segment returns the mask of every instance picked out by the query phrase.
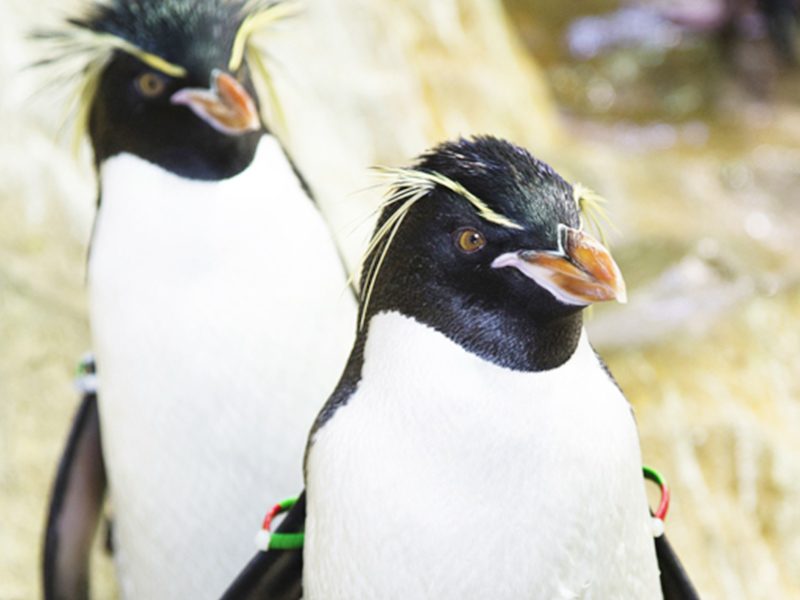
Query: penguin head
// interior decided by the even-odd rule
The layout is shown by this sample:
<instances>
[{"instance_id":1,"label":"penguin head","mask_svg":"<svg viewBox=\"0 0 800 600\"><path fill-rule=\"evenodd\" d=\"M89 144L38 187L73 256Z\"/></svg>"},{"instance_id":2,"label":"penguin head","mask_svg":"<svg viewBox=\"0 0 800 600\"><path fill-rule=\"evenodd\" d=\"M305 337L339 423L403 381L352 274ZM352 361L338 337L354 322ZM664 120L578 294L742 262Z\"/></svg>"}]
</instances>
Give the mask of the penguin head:
<instances>
[{"instance_id":1,"label":"penguin head","mask_svg":"<svg viewBox=\"0 0 800 600\"><path fill-rule=\"evenodd\" d=\"M592 303L609 300L625 301L625 286L618 267L607 250L581 228L581 216L574 188L548 166L517 146L490 136L445 143L422 155L412 168L386 170L395 178L362 269L361 296L361 325L377 312L395 310L431 326L468 345L502 346L504 339L524 340L528 332L568 320L573 323L583 308Z\"/></svg>"},{"instance_id":2,"label":"penguin head","mask_svg":"<svg viewBox=\"0 0 800 600\"><path fill-rule=\"evenodd\" d=\"M257 143L264 131L246 50L249 37L258 22L264 22L277 4L242 0L112 0L106 3L95 3L85 17L69 21L72 32L80 31L87 44L96 46L98 52L86 71L98 70L83 101L87 104L89 132L97 163L122 152L132 153L182 176L200 179L219 179L232 176L244 169L252 161Z\"/></svg>"}]
</instances>

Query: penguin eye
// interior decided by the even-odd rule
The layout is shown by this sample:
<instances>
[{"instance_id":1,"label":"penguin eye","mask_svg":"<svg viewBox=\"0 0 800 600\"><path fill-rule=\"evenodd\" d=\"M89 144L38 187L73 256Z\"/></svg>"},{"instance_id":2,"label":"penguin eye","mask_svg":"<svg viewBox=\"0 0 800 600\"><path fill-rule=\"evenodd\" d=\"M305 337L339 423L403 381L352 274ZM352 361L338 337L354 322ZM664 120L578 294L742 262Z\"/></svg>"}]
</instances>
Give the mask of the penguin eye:
<instances>
[{"instance_id":1,"label":"penguin eye","mask_svg":"<svg viewBox=\"0 0 800 600\"><path fill-rule=\"evenodd\" d=\"M480 232L473 228L466 227L460 229L455 232L455 242L459 250L464 253L471 254L481 250L486 244L486 237Z\"/></svg>"},{"instance_id":2,"label":"penguin eye","mask_svg":"<svg viewBox=\"0 0 800 600\"><path fill-rule=\"evenodd\" d=\"M135 85L138 92L143 96L147 98L154 98L161 95L166 90L166 82L165 78L158 74L153 72L145 72L138 76L135 81Z\"/></svg>"}]
</instances>

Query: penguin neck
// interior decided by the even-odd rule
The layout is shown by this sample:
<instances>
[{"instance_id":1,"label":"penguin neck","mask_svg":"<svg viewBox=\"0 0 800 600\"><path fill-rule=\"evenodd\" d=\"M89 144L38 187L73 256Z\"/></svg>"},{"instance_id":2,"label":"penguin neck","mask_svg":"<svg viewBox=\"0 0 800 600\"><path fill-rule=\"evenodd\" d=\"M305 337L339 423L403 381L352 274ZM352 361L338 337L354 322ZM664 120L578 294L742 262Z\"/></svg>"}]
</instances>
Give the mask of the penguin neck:
<instances>
[{"instance_id":1,"label":"penguin neck","mask_svg":"<svg viewBox=\"0 0 800 600\"><path fill-rule=\"evenodd\" d=\"M95 107L90 122L90 135L95 158L95 164L98 170L105 161L124 153L136 156L182 178L203 181L218 181L232 178L246 170L252 164L261 139L271 133L264 129L239 135L230 135L216 131L199 121L179 122L147 123L143 130L132 130L116 127L114 123L103 116L102 107Z\"/></svg>"},{"instance_id":2,"label":"penguin neck","mask_svg":"<svg viewBox=\"0 0 800 600\"><path fill-rule=\"evenodd\" d=\"M418 303L415 307L378 308L371 310L363 328L359 332L337 388L322 409L312 429L311 440L317 430L325 425L340 407L345 405L356 390L363 376L364 354L372 320L384 313L398 313L431 328L454 342L469 353L495 365L516 371L527 372L551 371L566 363L576 353L583 333L582 311L578 311L566 316L538 321L521 311L492 311L475 304L463 303L449 311L439 304L427 305Z\"/></svg>"},{"instance_id":3,"label":"penguin neck","mask_svg":"<svg viewBox=\"0 0 800 600\"><path fill-rule=\"evenodd\" d=\"M268 178L261 184L273 188L273 180L281 178L273 176L276 167L283 173L285 164L291 174L286 178L291 182L296 182L302 194L315 205L315 200L307 182L279 139L266 130L254 136L251 151L249 142L247 152L235 152L228 162L207 163L205 158L187 156L181 159L182 166L175 167L137 152L120 151L104 156L96 155L96 171L100 188L98 199L98 207L102 205L108 182L108 166L122 162L152 166L152 176L157 178L164 184L158 195L169 199L170 194L167 190L175 186L183 186L202 194L205 185L213 185L243 179L251 179L255 176ZM112 177L127 179L124 169L114 168ZM136 181L131 181L132 186L138 185Z\"/></svg>"},{"instance_id":4,"label":"penguin neck","mask_svg":"<svg viewBox=\"0 0 800 600\"><path fill-rule=\"evenodd\" d=\"M421 298L394 296L393 305L378 307L370 318L378 312L392 310L411 317L443 334L469 352L497 365L517 371L536 372L554 369L565 363L574 353L578 345L583 327L582 311L578 310L565 314L543 318L534 316L527 305L511 303L501 306L485 303L461 294L437 293L434 297L442 299L434 302L424 302Z\"/></svg>"},{"instance_id":5,"label":"penguin neck","mask_svg":"<svg viewBox=\"0 0 800 600\"><path fill-rule=\"evenodd\" d=\"M204 181L182 177L134 154L120 153L104 161L99 168L99 204L92 241L90 266L105 256L129 253L137 256L137 264L153 261L150 267L156 273L175 268L170 278L183 279L191 269L216 263L223 256L238 256L257 267L259 256L251 247L280 248L292 240L290 235L265 234L254 225L283 221L298 222L317 221L318 212L281 145L272 135L262 135L255 155L248 168L232 178L218 181Z\"/></svg>"},{"instance_id":6,"label":"penguin neck","mask_svg":"<svg viewBox=\"0 0 800 600\"><path fill-rule=\"evenodd\" d=\"M567 362L577 350L583 328L583 319L580 311L564 316L541 319L534 318L523 309L514 310L504 306L500 312L475 304L462 306L459 310L459 321L443 322L439 317L425 322L450 338L469 352L495 364L517 371L536 372L553 370Z\"/></svg>"}]
</instances>

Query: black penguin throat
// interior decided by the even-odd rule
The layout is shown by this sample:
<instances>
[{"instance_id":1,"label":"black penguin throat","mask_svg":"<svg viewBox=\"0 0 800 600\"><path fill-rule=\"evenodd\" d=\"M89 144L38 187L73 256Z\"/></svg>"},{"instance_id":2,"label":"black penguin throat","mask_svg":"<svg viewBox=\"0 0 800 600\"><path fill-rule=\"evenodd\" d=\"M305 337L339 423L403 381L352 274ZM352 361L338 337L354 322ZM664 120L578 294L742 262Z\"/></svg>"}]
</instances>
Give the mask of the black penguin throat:
<instances>
[{"instance_id":1,"label":"black penguin throat","mask_svg":"<svg viewBox=\"0 0 800 600\"><path fill-rule=\"evenodd\" d=\"M469 352L484 360L505 368L519 371L534 372L554 369L566 362L573 354L579 342L583 325L580 307L570 307L557 302L552 296L523 277L517 287L496 285L492 280L463 282L467 277L450 278L426 271L424 265L407 276L400 275L396 281L377 289L368 307L368 318L382 312L398 312L436 330Z\"/></svg>"},{"instance_id":2,"label":"black penguin throat","mask_svg":"<svg viewBox=\"0 0 800 600\"><path fill-rule=\"evenodd\" d=\"M396 311L436 330L469 352L487 361L502 367L518 371L533 372L550 370L561 366L574 354L580 339L582 328L582 314L578 312L556 318L538 320L519 311L490 311L480 306L465 304L459 307L455 317L434 307L429 310L408 311L398 307Z\"/></svg>"},{"instance_id":3,"label":"black penguin throat","mask_svg":"<svg viewBox=\"0 0 800 600\"><path fill-rule=\"evenodd\" d=\"M127 152L159 166L182 178L206 181L218 181L231 178L241 173L252 164L259 142L266 132L262 130L237 137L207 131L206 136L193 132L187 137L196 137L193 145L179 145L161 144L158 138L154 139L146 136L129 137L122 142L117 136L104 135L101 129L92 131L96 168L106 160L116 155Z\"/></svg>"}]
</instances>

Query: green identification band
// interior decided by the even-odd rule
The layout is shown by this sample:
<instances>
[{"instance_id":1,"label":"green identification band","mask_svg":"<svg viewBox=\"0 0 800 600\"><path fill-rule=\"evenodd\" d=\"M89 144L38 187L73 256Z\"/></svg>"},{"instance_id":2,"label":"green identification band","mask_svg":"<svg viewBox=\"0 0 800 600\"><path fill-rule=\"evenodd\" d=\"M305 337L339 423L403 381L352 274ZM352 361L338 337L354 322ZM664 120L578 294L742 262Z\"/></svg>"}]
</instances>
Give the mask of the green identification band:
<instances>
[{"instance_id":1,"label":"green identification band","mask_svg":"<svg viewBox=\"0 0 800 600\"><path fill-rule=\"evenodd\" d=\"M275 517L288 511L296 504L298 498L290 498L276 504L266 515L256 539L257 546L262 550L291 550L302 549L304 542L304 532L290 532L286 533L280 532L271 533L272 522Z\"/></svg>"}]
</instances>

